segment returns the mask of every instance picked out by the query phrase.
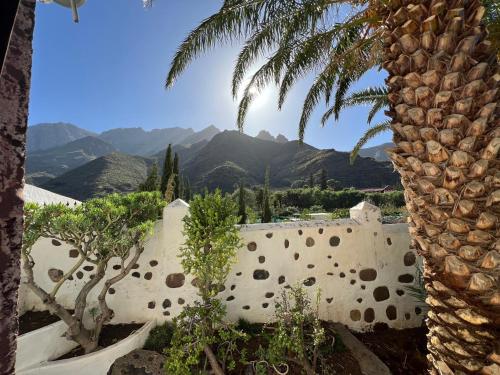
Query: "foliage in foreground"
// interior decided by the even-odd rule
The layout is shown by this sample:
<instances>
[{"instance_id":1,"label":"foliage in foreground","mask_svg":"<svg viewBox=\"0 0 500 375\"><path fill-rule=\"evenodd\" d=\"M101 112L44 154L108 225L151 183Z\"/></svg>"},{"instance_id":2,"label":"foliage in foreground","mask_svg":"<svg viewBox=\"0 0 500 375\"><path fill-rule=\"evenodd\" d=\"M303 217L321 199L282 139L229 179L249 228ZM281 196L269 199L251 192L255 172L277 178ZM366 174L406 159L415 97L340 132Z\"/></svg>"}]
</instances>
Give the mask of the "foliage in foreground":
<instances>
[{"instance_id":1,"label":"foliage in foreground","mask_svg":"<svg viewBox=\"0 0 500 375\"><path fill-rule=\"evenodd\" d=\"M161 354L163 353L164 348L169 346L171 342L174 330L173 326L170 322L166 322L162 324L155 327L151 330L147 339L144 345L144 349L147 350L155 351Z\"/></svg>"},{"instance_id":2,"label":"foliage in foreground","mask_svg":"<svg viewBox=\"0 0 500 375\"><path fill-rule=\"evenodd\" d=\"M106 296L110 287L128 275L144 250L146 236L152 231L154 223L160 215L165 203L158 192L143 192L125 195L115 194L87 201L73 208L62 204L52 204L41 206L31 203L25 205L25 215L24 240L22 250L23 267L26 277L24 282L33 293L40 298L50 312L58 316L67 326L66 336L80 344L87 354L97 348L102 327L113 318L115 312L106 304ZM47 270L54 284L50 291L38 284L33 271L36 264L32 253L35 243L41 238L50 238L71 245L71 251L77 254L73 266L68 270ZM81 287L75 300L73 313L58 302L57 295L64 283L73 280L73 276L86 262L92 264L95 271ZM90 303L87 299L90 292L105 278L109 261L114 258L120 261L120 270L102 284L97 301L91 301L98 309L92 308L95 326L92 330L83 325L83 316Z\"/></svg>"},{"instance_id":3,"label":"foliage in foreground","mask_svg":"<svg viewBox=\"0 0 500 375\"><path fill-rule=\"evenodd\" d=\"M166 370L173 374L191 374L193 368L199 365L204 353L214 373L221 375L227 369L233 369L235 365L234 355L238 350L236 340L245 339L246 335L224 321L226 308L216 297L226 280L236 256L236 251L241 245L238 229L235 225L239 219L234 214L237 208L231 198L223 197L218 189L214 194L195 195L190 205L190 215L184 219L184 233L186 240L180 255L182 265L185 272L194 276L200 300L194 302L192 306L186 306L179 316L174 320L175 328L171 346L167 350Z\"/></svg>"},{"instance_id":4,"label":"foliage in foreground","mask_svg":"<svg viewBox=\"0 0 500 375\"><path fill-rule=\"evenodd\" d=\"M259 349L263 360L258 367L260 373L266 374L265 365L266 363L275 368L288 367L288 363L292 362L300 366L307 375L313 375L317 373L320 363L324 358L321 350L326 341L326 335L319 318L319 306L320 292L316 296L316 301L312 302L304 288L299 284L283 290L276 302L275 313L276 326L272 328L268 345L266 349ZM320 367L325 371L326 364Z\"/></svg>"}]
</instances>

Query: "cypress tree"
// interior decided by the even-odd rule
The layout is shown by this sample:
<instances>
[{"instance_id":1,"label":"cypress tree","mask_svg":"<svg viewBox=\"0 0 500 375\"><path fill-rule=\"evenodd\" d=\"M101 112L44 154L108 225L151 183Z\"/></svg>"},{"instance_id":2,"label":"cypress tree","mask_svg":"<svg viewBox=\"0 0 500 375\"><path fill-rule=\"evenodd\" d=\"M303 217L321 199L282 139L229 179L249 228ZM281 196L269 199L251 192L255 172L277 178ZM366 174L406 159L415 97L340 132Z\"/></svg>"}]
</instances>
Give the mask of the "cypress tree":
<instances>
[{"instance_id":1,"label":"cypress tree","mask_svg":"<svg viewBox=\"0 0 500 375\"><path fill-rule=\"evenodd\" d=\"M146 180L144 182L140 184L138 190L141 191L157 191L159 187L159 180L157 163L155 162L147 176Z\"/></svg>"},{"instance_id":2,"label":"cypress tree","mask_svg":"<svg viewBox=\"0 0 500 375\"><path fill-rule=\"evenodd\" d=\"M245 197L245 192L243 183L240 180L239 189L239 205L238 216L240 217L239 224L245 224L247 220L246 210Z\"/></svg>"},{"instance_id":3,"label":"cypress tree","mask_svg":"<svg viewBox=\"0 0 500 375\"><path fill-rule=\"evenodd\" d=\"M268 166L266 169L265 178L265 180L263 194L263 198L262 217L261 221L264 223L267 223L272 221L272 213L271 209L270 200L269 181L270 169Z\"/></svg>"},{"instance_id":4,"label":"cypress tree","mask_svg":"<svg viewBox=\"0 0 500 375\"><path fill-rule=\"evenodd\" d=\"M312 173L310 173L309 178L309 186L310 188L314 188L314 178Z\"/></svg>"},{"instance_id":5,"label":"cypress tree","mask_svg":"<svg viewBox=\"0 0 500 375\"><path fill-rule=\"evenodd\" d=\"M327 179L327 173L325 169L323 168L321 169L320 180L320 186L321 190L325 190L328 188Z\"/></svg>"},{"instance_id":6,"label":"cypress tree","mask_svg":"<svg viewBox=\"0 0 500 375\"><path fill-rule=\"evenodd\" d=\"M173 163L174 184L174 199L180 198L180 192L181 188L180 184L179 165L179 158L177 153L175 153Z\"/></svg>"},{"instance_id":7,"label":"cypress tree","mask_svg":"<svg viewBox=\"0 0 500 375\"><path fill-rule=\"evenodd\" d=\"M191 200L191 194L192 196L191 190L190 183L188 178L185 179L184 188L184 199L187 203L188 202Z\"/></svg>"},{"instance_id":8,"label":"cypress tree","mask_svg":"<svg viewBox=\"0 0 500 375\"><path fill-rule=\"evenodd\" d=\"M172 146L173 145L169 144L166 153L163 168L162 178L161 179L160 190L163 196L165 193L167 188L168 182L170 176L173 172Z\"/></svg>"}]
</instances>

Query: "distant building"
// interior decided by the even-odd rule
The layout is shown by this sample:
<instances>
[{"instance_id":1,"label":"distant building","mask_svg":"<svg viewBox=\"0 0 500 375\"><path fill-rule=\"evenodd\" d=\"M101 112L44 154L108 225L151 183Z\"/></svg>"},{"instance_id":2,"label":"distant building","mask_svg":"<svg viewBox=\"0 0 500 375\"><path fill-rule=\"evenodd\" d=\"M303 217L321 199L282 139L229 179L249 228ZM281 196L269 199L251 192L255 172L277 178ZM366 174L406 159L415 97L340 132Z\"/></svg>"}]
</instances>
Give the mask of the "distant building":
<instances>
[{"instance_id":1,"label":"distant building","mask_svg":"<svg viewBox=\"0 0 500 375\"><path fill-rule=\"evenodd\" d=\"M358 189L362 192L367 193L383 193L393 191L395 190L390 186L388 185L382 188L376 188Z\"/></svg>"},{"instance_id":2,"label":"distant building","mask_svg":"<svg viewBox=\"0 0 500 375\"><path fill-rule=\"evenodd\" d=\"M60 195L38 187L29 184L25 184L24 189L24 198L26 202L36 203L40 205L53 204L62 203L68 206L73 206L81 204L81 202L77 200L64 196Z\"/></svg>"}]
</instances>

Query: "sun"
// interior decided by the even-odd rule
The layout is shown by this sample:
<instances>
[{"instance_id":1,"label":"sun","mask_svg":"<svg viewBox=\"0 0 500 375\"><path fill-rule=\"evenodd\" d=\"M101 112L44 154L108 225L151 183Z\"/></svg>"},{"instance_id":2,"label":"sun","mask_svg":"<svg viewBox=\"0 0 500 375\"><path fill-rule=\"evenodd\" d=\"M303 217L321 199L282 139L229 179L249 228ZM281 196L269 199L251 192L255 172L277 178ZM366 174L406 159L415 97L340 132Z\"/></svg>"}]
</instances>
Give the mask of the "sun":
<instances>
[{"instance_id":1,"label":"sun","mask_svg":"<svg viewBox=\"0 0 500 375\"><path fill-rule=\"evenodd\" d=\"M250 105L249 110L260 108L266 105L269 101L269 90L266 88L260 91L259 90L259 89L255 87L250 87L249 92L253 97L253 99ZM240 95L239 98L241 99L243 95Z\"/></svg>"}]
</instances>

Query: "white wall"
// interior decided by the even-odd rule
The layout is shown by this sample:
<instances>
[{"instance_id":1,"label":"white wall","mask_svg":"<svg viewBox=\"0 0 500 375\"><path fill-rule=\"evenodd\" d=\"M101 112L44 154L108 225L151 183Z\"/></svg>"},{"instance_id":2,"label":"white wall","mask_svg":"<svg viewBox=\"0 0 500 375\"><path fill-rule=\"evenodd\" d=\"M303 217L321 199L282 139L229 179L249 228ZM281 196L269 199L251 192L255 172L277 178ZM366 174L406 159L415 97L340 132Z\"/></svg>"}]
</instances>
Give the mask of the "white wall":
<instances>
[{"instance_id":1,"label":"white wall","mask_svg":"<svg viewBox=\"0 0 500 375\"><path fill-rule=\"evenodd\" d=\"M272 319L275 298L285 285L311 280L307 289L314 295L319 288L321 292L320 312L323 319L338 321L356 330L365 329L380 321L396 328L420 326L422 316L413 299L404 292L405 279L412 279L415 272L414 253L409 247L409 238L406 224L381 225L379 209L366 202L351 209L351 219L246 225L240 229L245 246L238 251L237 258L220 299L226 301L229 319L245 318L251 321L264 322ZM165 209L163 220L159 220L136 269L114 286L114 294L108 294L107 301L115 313L114 322L144 322L154 319L171 319L196 297L196 289L191 284L192 276L184 276L177 256L179 247L184 241L182 233L182 219L188 212L188 205L178 199ZM69 247L65 245L53 246L51 239L42 239L36 244L32 254L35 260L35 278L46 289L54 285L46 272L51 268L66 270L78 259L69 257ZM71 309L77 291L93 272L80 269L81 274L61 288L58 297L62 304ZM43 310L45 306L30 292L23 287L20 298L23 311L32 309ZM113 275L117 261L110 263L109 274ZM95 305L95 296L89 296L90 307ZM256 270L258 275L267 278L256 280L253 275Z\"/></svg>"}]
</instances>

